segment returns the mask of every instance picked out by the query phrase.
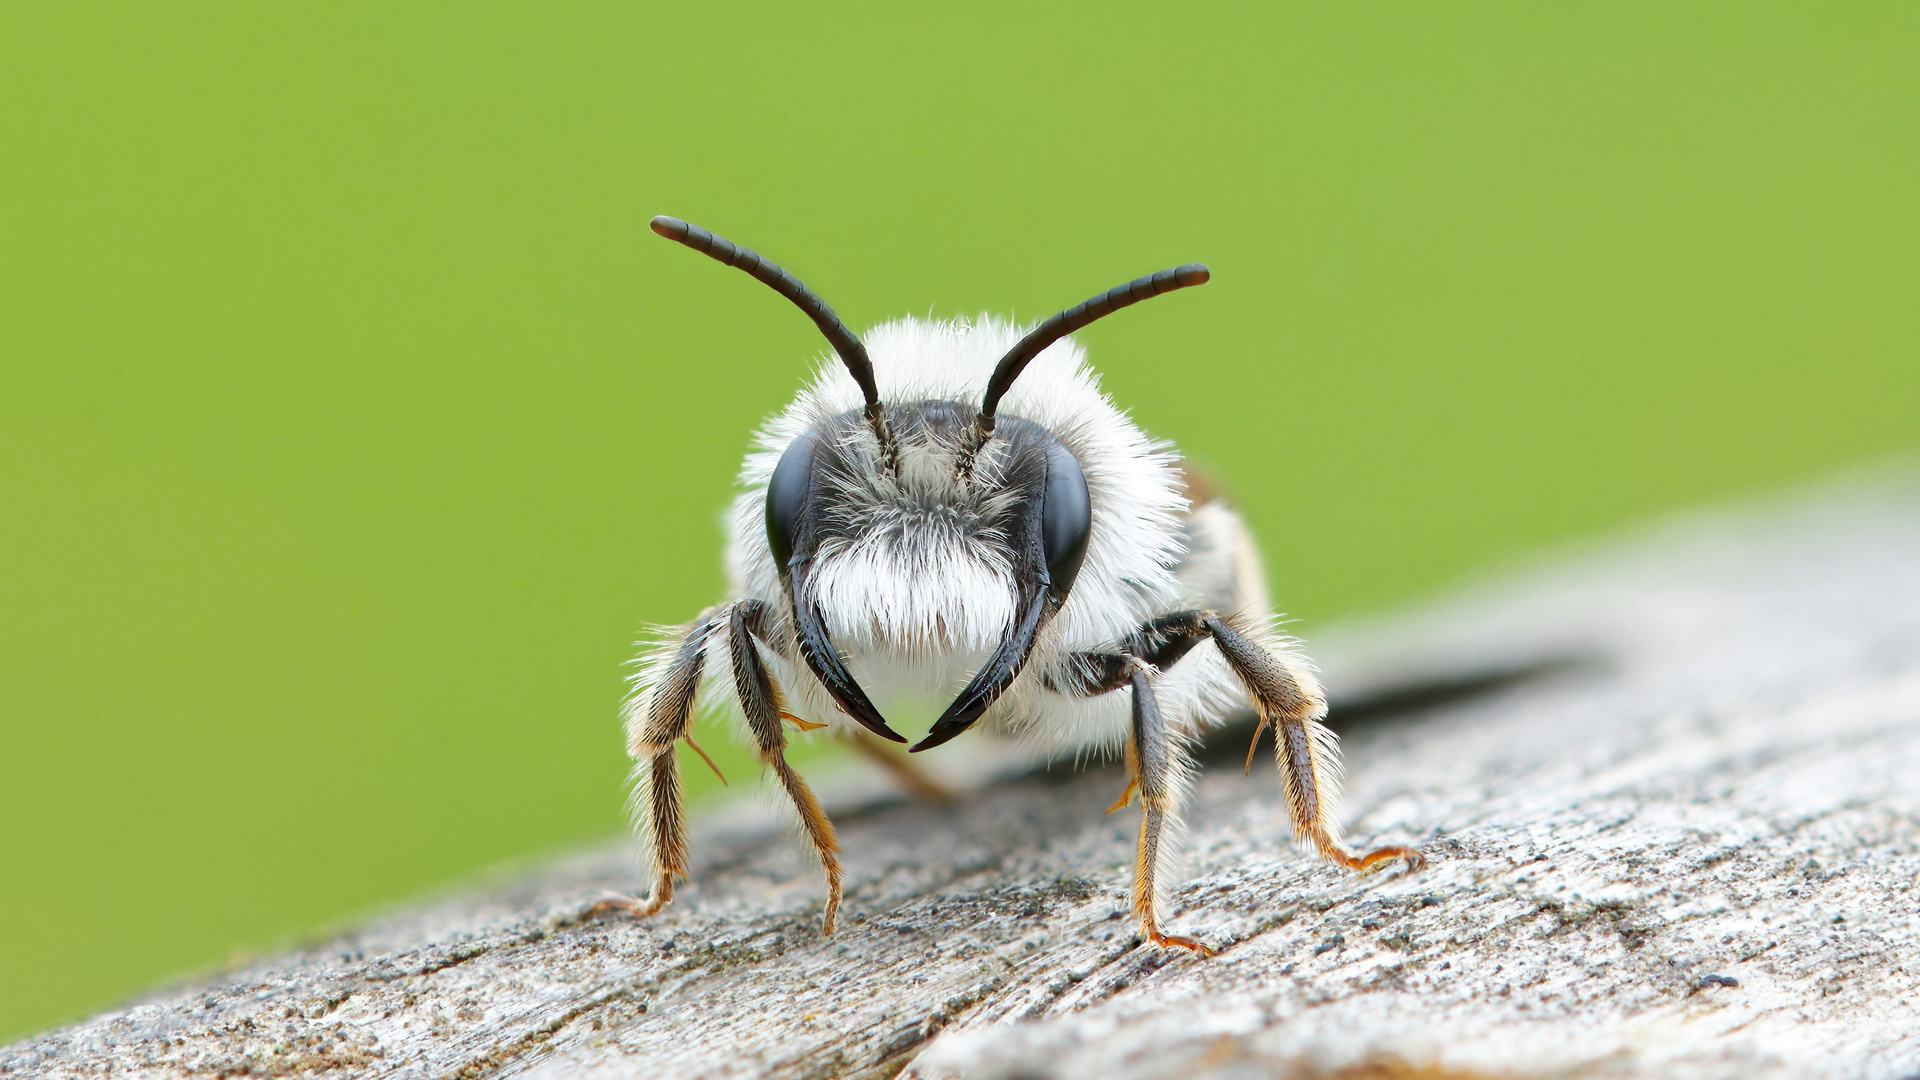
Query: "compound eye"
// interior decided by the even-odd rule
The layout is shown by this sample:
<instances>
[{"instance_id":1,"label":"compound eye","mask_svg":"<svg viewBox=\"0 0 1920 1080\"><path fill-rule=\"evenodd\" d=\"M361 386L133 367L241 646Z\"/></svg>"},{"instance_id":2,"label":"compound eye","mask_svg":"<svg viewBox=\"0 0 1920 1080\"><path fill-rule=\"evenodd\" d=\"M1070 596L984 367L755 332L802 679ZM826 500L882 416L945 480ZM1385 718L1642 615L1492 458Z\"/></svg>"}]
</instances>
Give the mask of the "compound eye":
<instances>
[{"instance_id":1,"label":"compound eye","mask_svg":"<svg viewBox=\"0 0 1920 1080\"><path fill-rule=\"evenodd\" d=\"M1058 600L1064 600L1080 569L1090 536L1091 516L1090 496L1084 475L1078 461L1063 445L1055 444L1049 449L1048 470L1040 508L1042 543L1050 579L1049 592Z\"/></svg>"},{"instance_id":2,"label":"compound eye","mask_svg":"<svg viewBox=\"0 0 1920 1080\"><path fill-rule=\"evenodd\" d=\"M792 556L795 532L811 486L815 459L821 444L819 436L812 430L795 439L783 453L772 475L767 489L765 511L767 535L777 571L785 574Z\"/></svg>"}]
</instances>

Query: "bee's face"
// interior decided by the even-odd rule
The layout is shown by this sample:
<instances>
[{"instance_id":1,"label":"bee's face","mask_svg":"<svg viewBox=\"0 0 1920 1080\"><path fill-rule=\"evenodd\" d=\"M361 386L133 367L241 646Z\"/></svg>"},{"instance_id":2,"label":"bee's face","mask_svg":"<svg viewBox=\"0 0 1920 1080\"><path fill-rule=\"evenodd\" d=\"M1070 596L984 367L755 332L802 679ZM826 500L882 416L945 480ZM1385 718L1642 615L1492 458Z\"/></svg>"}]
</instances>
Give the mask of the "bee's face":
<instances>
[{"instance_id":1,"label":"bee's face","mask_svg":"<svg viewBox=\"0 0 1920 1080\"><path fill-rule=\"evenodd\" d=\"M1092 505L1085 476L1074 455L1042 426L1011 418L986 448L972 442L976 419L966 405L935 401L887 409L895 452L889 462L861 413L848 413L804 432L783 452L766 490L765 530L785 598L804 634L811 627L834 654L942 657L957 669L971 669L994 653L1025 653L1042 620L1064 604L1080 569L1092 528Z\"/></svg>"},{"instance_id":2,"label":"bee's face","mask_svg":"<svg viewBox=\"0 0 1920 1080\"><path fill-rule=\"evenodd\" d=\"M933 348L900 364L924 379L966 382L967 397L946 392L881 394L877 367L867 348L816 293L757 254L674 218L653 220L653 231L749 273L794 303L822 330L859 395L860 407L834 406L789 429L762 495L765 548L753 558L776 576L798 651L819 682L845 713L878 734L900 741L855 681L834 639L871 631L867 646L908 649L937 637L995 644L973 679L915 750L937 745L971 725L1009 688L1080 577L1097 517L1085 462L1062 441L1070 427L1094 427L1112 409L1088 379L1055 404L1080 403L1083 414L1046 420L997 413L1031 363L1082 326L1145 299L1208 281L1207 268L1194 264L1143 277L1060 313L1016 338L1006 339L981 380L950 368L951 324L922 342ZM1123 609L1127 593L1153 590L1149 579L1171 577L1158 553L1178 543L1164 528L1155 535L1163 501L1176 501L1158 455L1139 432L1116 416L1107 446L1128 460L1108 471L1120 482L1130 469L1144 482L1132 508L1120 504L1102 509L1115 532L1137 531L1139 543L1109 542L1098 603ZM1127 574L1128 546L1141 573ZM1128 511L1147 515L1130 527Z\"/></svg>"},{"instance_id":3,"label":"bee's face","mask_svg":"<svg viewBox=\"0 0 1920 1080\"><path fill-rule=\"evenodd\" d=\"M983 562L1036 578L1057 605L1066 601L1085 555L1092 523L1092 506L1085 475L1076 457L1044 427L1013 417L999 427L999 437L983 448L976 443L977 411L959 402L932 401L886 409L886 421L895 441L891 467L861 415L849 413L799 436L782 455L766 490L766 530L776 567L788 569L801 547L822 563L855 552L893 562L903 574L941 561L942 554Z\"/></svg>"},{"instance_id":4,"label":"bee's face","mask_svg":"<svg viewBox=\"0 0 1920 1080\"><path fill-rule=\"evenodd\" d=\"M1064 341L1039 356L1009 394L991 436L982 439L980 396L1005 351L1020 338L1020 328L993 319L948 322L912 319L879 325L866 335L884 403L877 418L864 408L858 383L830 366L763 428L741 474L744 487L730 518L729 562L738 594L757 597L783 616L777 635L802 677L809 717L879 721L877 709L862 718L860 698L832 693L858 682L903 704L951 694L972 673L1001 673L1010 686L1033 657L1047 658L1097 646L1163 603L1177 589L1172 567L1180 541L1178 480L1170 456L1106 399L1076 344ZM1016 712L1027 691L1023 682L1009 705Z\"/></svg>"}]
</instances>

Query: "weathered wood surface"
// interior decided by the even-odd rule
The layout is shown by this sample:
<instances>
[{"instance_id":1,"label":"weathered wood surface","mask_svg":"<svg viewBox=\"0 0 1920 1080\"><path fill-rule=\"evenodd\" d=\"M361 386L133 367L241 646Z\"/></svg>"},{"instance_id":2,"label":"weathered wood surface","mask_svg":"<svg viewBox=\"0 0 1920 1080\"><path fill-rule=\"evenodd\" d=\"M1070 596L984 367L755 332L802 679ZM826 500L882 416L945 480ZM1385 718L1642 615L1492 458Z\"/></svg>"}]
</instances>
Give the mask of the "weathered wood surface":
<instances>
[{"instance_id":1,"label":"weathered wood surface","mask_svg":"<svg viewBox=\"0 0 1920 1080\"><path fill-rule=\"evenodd\" d=\"M0 1077L211 1074L373 1076L905 1076L980 1078L1214 1076L1920 1076L1920 889L1920 484L1895 477L1779 507L1691 521L1473 590L1422 611L1313 642L1337 701L1349 769L1348 827L1364 841L1419 841L1433 857L1426 872L1353 878L1292 850L1271 771L1239 774L1240 736L1219 747L1189 813L1190 877L1176 895L1173 928L1221 945L1213 961L1138 946L1124 913L1134 814L1101 815L1122 787L1117 770L1057 771L991 783L949 807L843 795L840 818L850 884L841 934L819 936L820 877L782 827L752 816L713 823L698 835L694 881L656 921L578 920L598 895L636 881L624 846L584 854L526 878L388 917L336 940L255 964L0 1051Z\"/></svg>"}]
</instances>

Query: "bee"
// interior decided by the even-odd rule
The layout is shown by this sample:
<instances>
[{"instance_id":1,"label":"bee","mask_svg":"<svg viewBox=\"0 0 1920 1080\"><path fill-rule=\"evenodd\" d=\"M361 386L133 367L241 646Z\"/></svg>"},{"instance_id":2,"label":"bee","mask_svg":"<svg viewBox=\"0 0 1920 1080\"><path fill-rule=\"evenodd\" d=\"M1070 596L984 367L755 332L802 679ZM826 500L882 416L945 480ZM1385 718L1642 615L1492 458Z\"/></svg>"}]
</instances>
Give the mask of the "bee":
<instances>
[{"instance_id":1,"label":"bee","mask_svg":"<svg viewBox=\"0 0 1920 1080\"><path fill-rule=\"evenodd\" d=\"M1250 705L1258 721L1247 763L1269 729L1296 839L1331 862L1360 871L1394 858L1419 867L1416 849L1385 846L1358 856L1344 847L1333 814L1340 780L1335 736L1323 724L1326 697L1295 643L1275 630L1257 551L1239 516L1194 479L1170 445L1150 438L1102 393L1071 333L1132 304L1209 281L1208 268L1194 263L1136 279L1024 329L1006 321L898 319L855 336L820 296L766 258L682 220L653 218L652 231L749 274L794 304L816 324L833 350L810 385L760 429L727 520L730 599L662 635L643 652L624 713L629 752L635 763L632 808L651 880L648 896L615 905L644 917L667 905L688 868L686 817L675 744L689 743L697 703L734 715L793 808L828 880L823 930L833 933L843 887L837 837L813 792L786 760L787 726L906 743L874 702L916 694L952 701L909 753L931 750L977 727L1051 753L1120 753L1129 783L1110 813L1138 800L1142 809L1130 901L1143 939L1208 954L1206 944L1164 931L1174 826L1192 773L1189 744Z\"/></svg>"}]
</instances>

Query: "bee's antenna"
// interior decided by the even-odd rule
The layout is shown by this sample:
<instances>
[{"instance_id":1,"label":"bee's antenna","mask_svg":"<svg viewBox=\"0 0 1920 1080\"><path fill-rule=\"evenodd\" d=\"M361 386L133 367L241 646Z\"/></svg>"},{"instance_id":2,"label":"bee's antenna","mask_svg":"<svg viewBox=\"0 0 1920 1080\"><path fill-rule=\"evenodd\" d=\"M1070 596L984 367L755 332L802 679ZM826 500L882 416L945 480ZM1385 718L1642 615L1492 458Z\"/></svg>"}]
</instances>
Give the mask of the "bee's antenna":
<instances>
[{"instance_id":1,"label":"bee's antenna","mask_svg":"<svg viewBox=\"0 0 1920 1080\"><path fill-rule=\"evenodd\" d=\"M990 439L994 431L998 404L1030 361L1054 342L1105 316L1144 300L1169 292L1207 283L1211 274L1205 265L1195 263L1166 270L1134 280L1057 314L1041 323L1014 345L999 361L987 387L970 452L963 454L963 474L970 471L974 453Z\"/></svg>"},{"instance_id":2,"label":"bee's antenna","mask_svg":"<svg viewBox=\"0 0 1920 1080\"><path fill-rule=\"evenodd\" d=\"M897 471L897 448L886 425L871 361L862 343L820 296L790 274L757 253L682 220L664 215L654 217L649 224L653 232L708 256L724 264L741 269L782 295L805 313L823 333L860 388L864 398L866 416L877 437L889 471Z\"/></svg>"}]
</instances>

